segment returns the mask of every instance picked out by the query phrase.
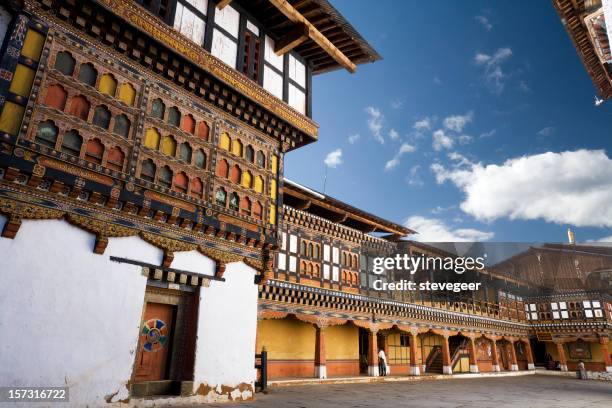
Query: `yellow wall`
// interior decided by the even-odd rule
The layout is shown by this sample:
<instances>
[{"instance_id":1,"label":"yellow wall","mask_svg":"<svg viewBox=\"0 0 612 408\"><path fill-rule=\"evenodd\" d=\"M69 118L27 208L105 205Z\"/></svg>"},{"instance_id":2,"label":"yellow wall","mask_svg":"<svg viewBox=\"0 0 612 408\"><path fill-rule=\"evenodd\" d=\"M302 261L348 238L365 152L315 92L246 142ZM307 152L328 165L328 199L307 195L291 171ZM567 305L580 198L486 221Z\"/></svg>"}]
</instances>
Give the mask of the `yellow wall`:
<instances>
[{"instance_id":1,"label":"yellow wall","mask_svg":"<svg viewBox=\"0 0 612 408\"><path fill-rule=\"evenodd\" d=\"M344 360L348 359L359 360L359 331L357 327L352 325L331 326L325 329L326 358L330 360Z\"/></svg>"},{"instance_id":2,"label":"yellow wall","mask_svg":"<svg viewBox=\"0 0 612 408\"><path fill-rule=\"evenodd\" d=\"M281 319L259 320L257 327L257 340L256 349L258 353L261 352L263 345L268 350L268 359L287 359L314 360L315 346L315 329L313 325L291 318Z\"/></svg>"},{"instance_id":3,"label":"yellow wall","mask_svg":"<svg viewBox=\"0 0 612 408\"><path fill-rule=\"evenodd\" d=\"M601 348L601 344L594 342L589 342L591 354L591 359L582 359L586 362L604 362L604 357ZM552 342L546 342L546 352L550 354L554 361L559 361L559 357L556 344ZM564 345L564 349L567 362L568 361L580 361L577 359L571 359L569 354L569 350L566 343Z\"/></svg>"}]
</instances>

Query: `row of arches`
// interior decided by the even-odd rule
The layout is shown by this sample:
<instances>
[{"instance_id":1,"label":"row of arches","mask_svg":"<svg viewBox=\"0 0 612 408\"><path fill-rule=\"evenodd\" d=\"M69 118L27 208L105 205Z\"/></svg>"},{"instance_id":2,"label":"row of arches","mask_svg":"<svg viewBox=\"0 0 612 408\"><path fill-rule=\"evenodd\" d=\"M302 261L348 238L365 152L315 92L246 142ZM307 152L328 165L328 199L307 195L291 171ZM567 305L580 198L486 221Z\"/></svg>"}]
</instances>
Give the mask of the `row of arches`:
<instances>
[{"instance_id":1,"label":"row of arches","mask_svg":"<svg viewBox=\"0 0 612 408\"><path fill-rule=\"evenodd\" d=\"M123 82L119 87L116 77L111 73L105 73L100 76L92 63L81 63L76 71L77 80L89 86L96 88L101 93L117 99L128 106L134 106L136 95L136 91L134 86L128 82ZM75 77L76 60L69 51L61 51L56 56L54 68L66 76Z\"/></svg>"},{"instance_id":2,"label":"row of arches","mask_svg":"<svg viewBox=\"0 0 612 408\"><path fill-rule=\"evenodd\" d=\"M244 171L241 168L237 163L230 167L229 162L225 159L220 159L217 164L216 173L217 177L228 179L233 183L239 184L243 187L253 190L258 193L263 194L264 190L264 178L260 175L254 176L252 172L248 170Z\"/></svg>"},{"instance_id":3,"label":"row of arches","mask_svg":"<svg viewBox=\"0 0 612 408\"><path fill-rule=\"evenodd\" d=\"M321 255L320 246L320 244L315 243L305 240L302 239L301 242L300 255L315 259L320 259Z\"/></svg>"},{"instance_id":4,"label":"row of arches","mask_svg":"<svg viewBox=\"0 0 612 408\"><path fill-rule=\"evenodd\" d=\"M164 154L175 158L187 164L193 165L201 169L205 169L207 164L207 156L203 149L196 149L195 151L188 141L179 144L173 135L165 135L162 137L159 131L155 128L148 128L145 133L144 146L153 150L160 151Z\"/></svg>"},{"instance_id":5,"label":"row of arches","mask_svg":"<svg viewBox=\"0 0 612 408\"><path fill-rule=\"evenodd\" d=\"M342 270L341 277L342 284L354 286L358 286L359 281L359 277L357 272L354 272L346 270Z\"/></svg>"},{"instance_id":6,"label":"row of arches","mask_svg":"<svg viewBox=\"0 0 612 408\"><path fill-rule=\"evenodd\" d=\"M128 138L131 126L131 122L125 114L121 113L114 116L108 106L101 104L93 107L88 98L81 94L75 95L69 98L68 92L60 84L52 84L47 89L45 100L45 105L58 110L65 112L82 120L106 130L110 130L117 135Z\"/></svg>"},{"instance_id":7,"label":"row of arches","mask_svg":"<svg viewBox=\"0 0 612 408\"><path fill-rule=\"evenodd\" d=\"M354 269L358 269L358 255L344 251L342 253L342 265L349 268Z\"/></svg>"},{"instance_id":8,"label":"row of arches","mask_svg":"<svg viewBox=\"0 0 612 408\"><path fill-rule=\"evenodd\" d=\"M321 278L321 268L320 264L303 260L300 263L300 274L308 276L314 278Z\"/></svg>"},{"instance_id":9,"label":"row of arches","mask_svg":"<svg viewBox=\"0 0 612 408\"><path fill-rule=\"evenodd\" d=\"M140 165L140 178L151 183L157 183L165 187L176 191L199 199L203 198L204 188L204 184L201 178L197 177L190 178L184 171L179 171L175 172L170 166L165 165L157 169L157 166L152 159L144 159Z\"/></svg>"},{"instance_id":10,"label":"row of arches","mask_svg":"<svg viewBox=\"0 0 612 408\"><path fill-rule=\"evenodd\" d=\"M215 194L215 203L218 205L236 212L238 212L242 215L261 220L263 215L263 205L258 201L252 202L248 196L241 197L237 192L232 192L228 194L227 190L223 187L219 187Z\"/></svg>"},{"instance_id":11,"label":"row of arches","mask_svg":"<svg viewBox=\"0 0 612 408\"><path fill-rule=\"evenodd\" d=\"M194 135L201 139L208 141L209 135L209 126L206 121L197 122L193 115L189 114L183 115L179 109L175 105L167 109L164 102L159 98L157 98L152 101L150 109L150 115L154 118L164 121L170 125L177 127L186 132Z\"/></svg>"},{"instance_id":12,"label":"row of arches","mask_svg":"<svg viewBox=\"0 0 612 408\"><path fill-rule=\"evenodd\" d=\"M240 139L236 138L232 139L227 132L223 132L219 138L219 147L224 150L228 151L234 155L245 159L250 162L255 164L259 167L264 168L266 167L266 160L265 153L261 150L255 151L254 147L250 144L245 147Z\"/></svg>"},{"instance_id":13,"label":"row of arches","mask_svg":"<svg viewBox=\"0 0 612 408\"><path fill-rule=\"evenodd\" d=\"M84 143L84 140L77 130L72 129L60 135L58 126L51 120L47 120L39 123L35 138L35 142L41 145L54 149L71 156L81 157L88 161L108 168L119 172L123 171L125 159L125 153L119 146L114 146L107 150L106 147L99 138L91 138Z\"/></svg>"}]
</instances>

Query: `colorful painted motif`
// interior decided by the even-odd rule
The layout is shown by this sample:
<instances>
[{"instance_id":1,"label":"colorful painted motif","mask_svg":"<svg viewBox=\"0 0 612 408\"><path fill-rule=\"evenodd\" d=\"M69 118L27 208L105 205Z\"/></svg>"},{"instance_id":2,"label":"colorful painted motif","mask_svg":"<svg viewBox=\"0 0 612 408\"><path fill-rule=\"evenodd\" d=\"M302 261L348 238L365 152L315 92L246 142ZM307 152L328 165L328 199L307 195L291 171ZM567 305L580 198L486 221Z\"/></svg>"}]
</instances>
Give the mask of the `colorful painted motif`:
<instances>
[{"instance_id":1,"label":"colorful painted motif","mask_svg":"<svg viewBox=\"0 0 612 408\"><path fill-rule=\"evenodd\" d=\"M144 323L141 335L142 339L143 349L148 352L155 352L167 346L168 342L168 329L166 323L159 319L151 319Z\"/></svg>"}]
</instances>

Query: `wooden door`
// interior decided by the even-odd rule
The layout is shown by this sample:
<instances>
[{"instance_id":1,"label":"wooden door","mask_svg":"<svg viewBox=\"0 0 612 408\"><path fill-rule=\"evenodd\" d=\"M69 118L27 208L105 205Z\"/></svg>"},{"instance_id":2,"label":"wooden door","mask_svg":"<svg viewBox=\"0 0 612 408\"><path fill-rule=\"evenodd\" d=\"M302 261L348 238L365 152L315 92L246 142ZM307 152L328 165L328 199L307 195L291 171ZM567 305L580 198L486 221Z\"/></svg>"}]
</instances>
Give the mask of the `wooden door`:
<instances>
[{"instance_id":1,"label":"wooden door","mask_svg":"<svg viewBox=\"0 0 612 408\"><path fill-rule=\"evenodd\" d=\"M175 313L175 306L164 304L148 302L146 305L139 343L135 369L135 382L155 381L167 379L167 373L171 344L173 330L172 329Z\"/></svg>"}]
</instances>

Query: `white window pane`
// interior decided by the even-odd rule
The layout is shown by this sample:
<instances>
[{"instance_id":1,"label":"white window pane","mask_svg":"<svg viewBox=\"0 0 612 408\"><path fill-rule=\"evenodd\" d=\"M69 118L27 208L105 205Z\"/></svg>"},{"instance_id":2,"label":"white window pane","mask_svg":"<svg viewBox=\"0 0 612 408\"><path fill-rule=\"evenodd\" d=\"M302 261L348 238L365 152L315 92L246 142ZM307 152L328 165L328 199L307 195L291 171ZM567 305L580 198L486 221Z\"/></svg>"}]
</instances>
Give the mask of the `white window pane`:
<instances>
[{"instance_id":1,"label":"white window pane","mask_svg":"<svg viewBox=\"0 0 612 408\"><path fill-rule=\"evenodd\" d=\"M600 302L598 301L592 301L592 307L595 308L600 308L601 306Z\"/></svg>"},{"instance_id":2,"label":"white window pane","mask_svg":"<svg viewBox=\"0 0 612 408\"><path fill-rule=\"evenodd\" d=\"M286 246L287 236L286 232L282 232L281 249L282 250L286 250Z\"/></svg>"},{"instance_id":3,"label":"white window pane","mask_svg":"<svg viewBox=\"0 0 612 408\"><path fill-rule=\"evenodd\" d=\"M603 317L603 314L601 309L595 309L594 312L595 313L595 317Z\"/></svg>"},{"instance_id":4,"label":"white window pane","mask_svg":"<svg viewBox=\"0 0 612 408\"><path fill-rule=\"evenodd\" d=\"M532 312L531 315L531 319L533 320L537 320L538 316L538 314L534 312Z\"/></svg>"},{"instance_id":5,"label":"white window pane","mask_svg":"<svg viewBox=\"0 0 612 408\"><path fill-rule=\"evenodd\" d=\"M207 14L208 2L208 0L186 0L186 2L194 6L194 8L200 12L201 13L205 15Z\"/></svg>"},{"instance_id":6,"label":"white window pane","mask_svg":"<svg viewBox=\"0 0 612 408\"><path fill-rule=\"evenodd\" d=\"M290 234L290 252L295 253L297 253L297 248L298 246L297 242L298 240L297 236L292 234L291 236Z\"/></svg>"},{"instance_id":7,"label":"white window pane","mask_svg":"<svg viewBox=\"0 0 612 408\"><path fill-rule=\"evenodd\" d=\"M268 62L280 71L283 72L283 56L278 56L274 51L274 40L266 35L265 40L265 47L264 56L266 61Z\"/></svg>"},{"instance_id":8,"label":"white window pane","mask_svg":"<svg viewBox=\"0 0 612 408\"><path fill-rule=\"evenodd\" d=\"M205 29L205 24L203 20L198 17L188 9L184 7L179 3L177 5L174 23L174 28L178 30L182 34L194 42L199 45L203 44Z\"/></svg>"},{"instance_id":9,"label":"white window pane","mask_svg":"<svg viewBox=\"0 0 612 408\"><path fill-rule=\"evenodd\" d=\"M285 270L286 268L286 255L282 253L279 253L278 256L278 269L281 270Z\"/></svg>"},{"instance_id":10,"label":"white window pane","mask_svg":"<svg viewBox=\"0 0 612 408\"><path fill-rule=\"evenodd\" d=\"M330 246L325 244L324 247L324 261L330 262Z\"/></svg>"},{"instance_id":11,"label":"white window pane","mask_svg":"<svg viewBox=\"0 0 612 408\"><path fill-rule=\"evenodd\" d=\"M221 10L217 9L215 12L215 23L224 29L230 34L236 38L238 37L239 25L239 21L240 15L235 9L228 5Z\"/></svg>"},{"instance_id":12,"label":"white window pane","mask_svg":"<svg viewBox=\"0 0 612 408\"><path fill-rule=\"evenodd\" d=\"M251 22L252 21L247 20L246 27L249 30L254 34L257 36L259 36L259 31L258 27Z\"/></svg>"},{"instance_id":13,"label":"white window pane","mask_svg":"<svg viewBox=\"0 0 612 408\"><path fill-rule=\"evenodd\" d=\"M564 310L560 312L562 313L561 314L562 318L566 319L569 318L568 312Z\"/></svg>"},{"instance_id":14,"label":"white window pane","mask_svg":"<svg viewBox=\"0 0 612 408\"><path fill-rule=\"evenodd\" d=\"M281 75L277 74L274 70L269 67L265 66L264 69L264 80L263 82L264 88L278 98L282 100L283 94L283 79Z\"/></svg>"},{"instance_id":15,"label":"white window pane","mask_svg":"<svg viewBox=\"0 0 612 408\"><path fill-rule=\"evenodd\" d=\"M587 318L592 318L593 316L593 311L589 309L588 309L584 311L586 319Z\"/></svg>"},{"instance_id":16,"label":"white window pane","mask_svg":"<svg viewBox=\"0 0 612 408\"><path fill-rule=\"evenodd\" d=\"M530 304L530 310L532 311L536 311L536 304Z\"/></svg>"},{"instance_id":17,"label":"white window pane","mask_svg":"<svg viewBox=\"0 0 612 408\"><path fill-rule=\"evenodd\" d=\"M559 302L559 305L560 309L567 309L567 305L566 302Z\"/></svg>"},{"instance_id":18,"label":"white window pane","mask_svg":"<svg viewBox=\"0 0 612 408\"><path fill-rule=\"evenodd\" d=\"M557 310L558 308L558 307L557 303L551 303L551 309L553 310Z\"/></svg>"},{"instance_id":19,"label":"white window pane","mask_svg":"<svg viewBox=\"0 0 612 408\"><path fill-rule=\"evenodd\" d=\"M233 68L235 68L237 56L237 44L233 40L226 36L216 29L213 32L213 39L211 53L217 57L225 63Z\"/></svg>"},{"instance_id":20,"label":"white window pane","mask_svg":"<svg viewBox=\"0 0 612 408\"><path fill-rule=\"evenodd\" d=\"M335 266L333 266L333 273L332 280L337 281L339 280L339 267Z\"/></svg>"},{"instance_id":21,"label":"white window pane","mask_svg":"<svg viewBox=\"0 0 612 408\"><path fill-rule=\"evenodd\" d=\"M338 264L339 262L339 249L335 247L333 247L333 253L332 251L333 259L333 263Z\"/></svg>"},{"instance_id":22,"label":"white window pane","mask_svg":"<svg viewBox=\"0 0 612 408\"><path fill-rule=\"evenodd\" d=\"M329 280L330 276L330 266L325 264L324 266L323 264L323 278Z\"/></svg>"},{"instance_id":23,"label":"white window pane","mask_svg":"<svg viewBox=\"0 0 612 408\"><path fill-rule=\"evenodd\" d=\"M289 259L289 271L292 272L296 272L297 268L296 269L297 262L297 258L293 256L290 256Z\"/></svg>"},{"instance_id":24,"label":"white window pane","mask_svg":"<svg viewBox=\"0 0 612 408\"><path fill-rule=\"evenodd\" d=\"M306 87L306 72L305 65L296 59L293 55L289 55L289 77L300 85L304 88Z\"/></svg>"},{"instance_id":25,"label":"white window pane","mask_svg":"<svg viewBox=\"0 0 612 408\"><path fill-rule=\"evenodd\" d=\"M583 302L583 307L586 308L591 308L591 302L587 300L586 300L584 301Z\"/></svg>"},{"instance_id":26,"label":"white window pane","mask_svg":"<svg viewBox=\"0 0 612 408\"><path fill-rule=\"evenodd\" d=\"M526 304L524 305L525 311L529 311L529 305Z\"/></svg>"},{"instance_id":27,"label":"white window pane","mask_svg":"<svg viewBox=\"0 0 612 408\"><path fill-rule=\"evenodd\" d=\"M306 103L306 94L300 90L292 84L289 84L289 88L288 101L289 105L301 113L305 113Z\"/></svg>"},{"instance_id":28,"label":"white window pane","mask_svg":"<svg viewBox=\"0 0 612 408\"><path fill-rule=\"evenodd\" d=\"M553 315L553 319L559 319L560 316L558 311L555 311L551 314Z\"/></svg>"}]
</instances>

